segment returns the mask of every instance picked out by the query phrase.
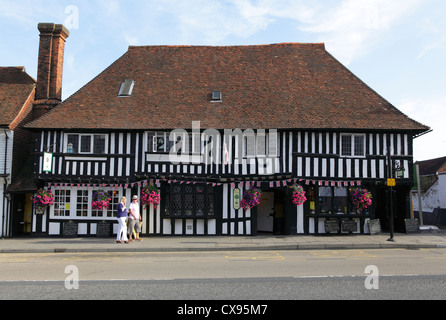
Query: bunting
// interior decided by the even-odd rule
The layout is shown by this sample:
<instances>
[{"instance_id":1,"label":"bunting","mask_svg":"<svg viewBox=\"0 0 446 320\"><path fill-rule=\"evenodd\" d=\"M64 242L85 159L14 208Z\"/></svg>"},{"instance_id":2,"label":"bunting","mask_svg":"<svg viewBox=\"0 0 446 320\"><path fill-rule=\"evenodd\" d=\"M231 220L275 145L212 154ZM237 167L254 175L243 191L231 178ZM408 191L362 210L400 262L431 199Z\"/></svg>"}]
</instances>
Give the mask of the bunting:
<instances>
[{"instance_id":1,"label":"bunting","mask_svg":"<svg viewBox=\"0 0 446 320\"><path fill-rule=\"evenodd\" d=\"M346 187L361 186L361 180L316 180L293 178L291 179L260 181L250 181L230 182L231 189L235 189L236 187L249 189L253 187L261 187L262 182L267 183L270 188L278 187L282 187L298 183L309 185ZM135 186L142 187L153 184L160 188L161 183L161 179L149 179L131 183L111 184L99 183L47 183L48 187L54 186L57 187L74 187L101 188L107 187L116 189L121 188L132 188ZM178 180L162 179L163 182L167 182L169 184L175 183L186 184L203 184L215 186L220 186L225 183L217 182L212 182L189 180Z\"/></svg>"}]
</instances>

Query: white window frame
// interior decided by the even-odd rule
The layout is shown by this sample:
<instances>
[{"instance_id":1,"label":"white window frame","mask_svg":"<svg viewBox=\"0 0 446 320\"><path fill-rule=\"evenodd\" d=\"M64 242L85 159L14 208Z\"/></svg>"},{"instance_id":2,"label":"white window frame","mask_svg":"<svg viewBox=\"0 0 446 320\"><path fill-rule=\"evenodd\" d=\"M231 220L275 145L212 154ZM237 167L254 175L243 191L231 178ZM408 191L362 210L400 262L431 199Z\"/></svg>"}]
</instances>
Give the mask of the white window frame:
<instances>
[{"instance_id":1,"label":"white window frame","mask_svg":"<svg viewBox=\"0 0 446 320\"><path fill-rule=\"evenodd\" d=\"M173 146L174 142L170 142L169 140L170 132L164 131L148 131L147 133L146 131L147 141L147 149L149 153L156 154L169 154L170 149L169 145ZM158 150L158 146L157 139L159 138L163 138L164 140L164 150L160 151ZM149 143L151 147L150 149L149 147Z\"/></svg>"},{"instance_id":2,"label":"white window frame","mask_svg":"<svg viewBox=\"0 0 446 320\"><path fill-rule=\"evenodd\" d=\"M260 130L256 133L244 133L243 136L243 150L242 148L244 158L267 158L265 157L273 158L277 157L279 153L280 137L279 133L275 132L265 132ZM248 148L248 142L253 146L250 148Z\"/></svg>"},{"instance_id":3,"label":"white window frame","mask_svg":"<svg viewBox=\"0 0 446 320\"><path fill-rule=\"evenodd\" d=\"M339 151L341 157L354 158L364 158L366 155L366 134L357 134L343 133L341 134L340 135ZM343 154L343 137L345 137L348 136L351 138L350 154ZM362 154L360 155L355 155L355 138L357 137L361 137L362 139L363 144L362 149Z\"/></svg>"},{"instance_id":4,"label":"white window frame","mask_svg":"<svg viewBox=\"0 0 446 320\"><path fill-rule=\"evenodd\" d=\"M68 149L68 136L73 135L77 135L78 137L78 145L79 149L77 153L73 153L76 154L93 154L94 148L94 136L104 136L105 138L104 154L108 154L108 148L109 136L108 134L98 133L91 133L87 134L83 133L65 133L64 136L64 153L72 154ZM82 137L86 137L84 136L90 137L90 151L86 152L82 152L81 149L81 143Z\"/></svg>"},{"instance_id":5,"label":"white window frame","mask_svg":"<svg viewBox=\"0 0 446 320\"><path fill-rule=\"evenodd\" d=\"M51 189L54 195L56 192L56 190L70 190L70 200L68 208L64 210L70 211L68 216L55 216L55 205L50 206L50 219L65 220L116 220L116 212L113 212L111 217L107 217L107 209L104 209L102 216L92 216L93 209L91 205L93 192L98 190L102 190L106 192L111 191L116 191L118 192L117 196L119 201L123 195L123 191L120 189L116 189L108 187L52 187ZM88 201L87 216L77 216L77 192L80 190L88 190Z\"/></svg>"}]
</instances>

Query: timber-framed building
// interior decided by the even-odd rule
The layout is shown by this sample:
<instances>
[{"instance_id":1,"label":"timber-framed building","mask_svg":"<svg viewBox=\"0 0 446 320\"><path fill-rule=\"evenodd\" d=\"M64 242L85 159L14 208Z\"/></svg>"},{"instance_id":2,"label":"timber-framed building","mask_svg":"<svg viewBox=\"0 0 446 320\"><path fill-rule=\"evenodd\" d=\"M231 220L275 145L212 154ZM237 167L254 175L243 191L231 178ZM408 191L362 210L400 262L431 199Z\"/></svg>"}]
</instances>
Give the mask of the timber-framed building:
<instances>
[{"instance_id":1,"label":"timber-framed building","mask_svg":"<svg viewBox=\"0 0 446 320\"><path fill-rule=\"evenodd\" d=\"M26 127L35 133L35 179L40 187L51 189L56 202L33 223L33 231L50 235L62 235L65 221L76 221L78 235L95 236L101 223L110 224L110 235L116 232L115 209L121 196L141 195L142 188L150 183L160 190L160 205L143 207L143 235L254 235L264 232L283 234L312 234L325 232L325 221L333 220L341 226L346 220L354 222L348 231L358 233L368 233L368 219L380 219L384 229L387 225L386 204L388 198L386 182L396 167L400 169L395 188L395 225L398 230L409 215L409 192L412 185L413 139L430 129L409 118L369 87L326 51L324 44L282 43L269 45L229 46L130 46L127 52L73 95ZM361 213L356 212L351 202L351 190L359 186L369 189L373 196L373 205ZM238 205L243 192L253 186L263 191L260 205L246 211ZM91 205L93 193L98 190L108 192L111 198L111 208L102 210L93 209ZM302 206L292 205L289 186L300 184L306 192L307 200ZM44 156L50 157L51 165L44 167Z\"/></svg>"}]
</instances>

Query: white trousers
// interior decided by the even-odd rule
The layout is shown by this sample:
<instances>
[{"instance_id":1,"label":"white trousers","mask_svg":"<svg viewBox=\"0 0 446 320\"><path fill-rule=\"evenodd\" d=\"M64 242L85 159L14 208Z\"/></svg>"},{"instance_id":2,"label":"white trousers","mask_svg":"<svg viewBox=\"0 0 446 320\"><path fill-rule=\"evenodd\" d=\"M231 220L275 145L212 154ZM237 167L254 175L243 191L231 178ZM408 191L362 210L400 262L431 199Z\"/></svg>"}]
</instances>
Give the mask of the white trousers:
<instances>
[{"instance_id":1,"label":"white trousers","mask_svg":"<svg viewBox=\"0 0 446 320\"><path fill-rule=\"evenodd\" d=\"M127 232L127 228L126 221L127 217L120 217L122 218L117 218L119 223L117 235L117 241L121 240L122 241L128 241ZM122 233L122 238L121 236Z\"/></svg>"}]
</instances>

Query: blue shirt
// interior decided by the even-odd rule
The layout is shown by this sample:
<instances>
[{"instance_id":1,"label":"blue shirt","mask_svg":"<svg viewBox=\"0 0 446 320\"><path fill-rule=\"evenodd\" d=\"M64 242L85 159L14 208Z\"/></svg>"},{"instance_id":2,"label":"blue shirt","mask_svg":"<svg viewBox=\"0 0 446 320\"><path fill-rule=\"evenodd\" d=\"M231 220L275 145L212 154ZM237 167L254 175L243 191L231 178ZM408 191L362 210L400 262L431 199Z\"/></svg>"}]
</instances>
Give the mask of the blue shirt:
<instances>
[{"instance_id":1,"label":"blue shirt","mask_svg":"<svg viewBox=\"0 0 446 320\"><path fill-rule=\"evenodd\" d=\"M127 217L127 208L124 208L123 210L124 205L121 203L118 204L117 212L117 216L118 218Z\"/></svg>"}]
</instances>

